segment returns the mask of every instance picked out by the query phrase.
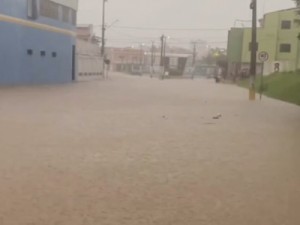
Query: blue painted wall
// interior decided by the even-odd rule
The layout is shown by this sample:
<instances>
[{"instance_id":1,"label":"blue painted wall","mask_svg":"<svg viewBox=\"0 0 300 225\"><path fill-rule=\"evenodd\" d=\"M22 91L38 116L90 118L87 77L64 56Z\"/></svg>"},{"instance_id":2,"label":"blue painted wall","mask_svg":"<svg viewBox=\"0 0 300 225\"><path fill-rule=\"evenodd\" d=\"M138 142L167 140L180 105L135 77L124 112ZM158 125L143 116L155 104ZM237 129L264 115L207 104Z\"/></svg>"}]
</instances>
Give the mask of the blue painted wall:
<instances>
[{"instance_id":1,"label":"blue painted wall","mask_svg":"<svg viewBox=\"0 0 300 225\"><path fill-rule=\"evenodd\" d=\"M72 46L75 45L75 37L69 35L36 29L27 27L12 23L0 21L0 29L1 33L0 38L0 85L31 84L50 84L72 82ZM27 20L27 1L21 0L0 0L0 14L2 14L22 18ZM46 18L40 17L35 22L42 23L65 29L71 30L76 29L72 25ZM28 55L27 50L32 50L33 55ZM41 51L45 52L46 56L41 56ZM56 53L56 57L52 57L52 53Z\"/></svg>"}]
</instances>

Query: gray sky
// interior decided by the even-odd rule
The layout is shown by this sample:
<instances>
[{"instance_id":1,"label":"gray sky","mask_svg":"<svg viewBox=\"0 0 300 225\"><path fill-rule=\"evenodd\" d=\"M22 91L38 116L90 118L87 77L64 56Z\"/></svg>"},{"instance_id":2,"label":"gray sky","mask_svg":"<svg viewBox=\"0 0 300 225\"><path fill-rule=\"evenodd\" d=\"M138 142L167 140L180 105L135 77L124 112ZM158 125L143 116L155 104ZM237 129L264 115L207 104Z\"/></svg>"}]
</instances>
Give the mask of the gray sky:
<instances>
[{"instance_id":1,"label":"gray sky","mask_svg":"<svg viewBox=\"0 0 300 225\"><path fill-rule=\"evenodd\" d=\"M236 19L250 20L251 16L251 12L249 8L250 0L152 0L108 0L107 7L107 25L118 19L120 21L107 30L108 45L113 46L138 46L141 42L149 46L152 40L159 44L159 37L162 33L171 37L169 41L171 45L179 45L185 47L190 47L190 41L200 39L208 41L208 45L226 47L227 33L226 29L232 27ZM90 24L101 25L102 0L79 0L79 5L78 24ZM292 0L258 0L259 4L259 16L261 17L266 12L293 7ZM121 28L125 26L129 27L162 28L170 28L179 30L137 30ZM218 30L200 30L194 31L180 30L185 28L198 29L220 29ZM99 37L101 34L100 25L96 30ZM245 21L244 26L251 25ZM239 26L243 25L239 23Z\"/></svg>"}]
</instances>

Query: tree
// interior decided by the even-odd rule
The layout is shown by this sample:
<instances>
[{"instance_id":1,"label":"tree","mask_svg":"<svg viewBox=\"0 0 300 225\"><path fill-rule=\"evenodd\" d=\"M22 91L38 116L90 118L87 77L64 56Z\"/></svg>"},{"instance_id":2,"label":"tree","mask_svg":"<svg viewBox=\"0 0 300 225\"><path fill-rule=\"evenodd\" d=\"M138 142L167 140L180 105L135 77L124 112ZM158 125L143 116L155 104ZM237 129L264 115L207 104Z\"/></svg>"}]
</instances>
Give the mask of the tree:
<instances>
[{"instance_id":1,"label":"tree","mask_svg":"<svg viewBox=\"0 0 300 225\"><path fill-rule=\"evenodd\" d=\"M216 65L220 68L222 69L222 75L225 76L227 72L228 67L227 58L227 52L225 49L217 48L213 48L215 49L211 49L207 55L202 58L202 62L208 65Z\"/></svg>"},{"instance_id":2,"label":"tree","mask_svg":"<svg viewBox=\"0 0 300 225\"><path fill-rule=\"evenodd\" d=\"M300 8L300 0L293 0L298 8L299 6Z\"/></svg>"}]
</instances>

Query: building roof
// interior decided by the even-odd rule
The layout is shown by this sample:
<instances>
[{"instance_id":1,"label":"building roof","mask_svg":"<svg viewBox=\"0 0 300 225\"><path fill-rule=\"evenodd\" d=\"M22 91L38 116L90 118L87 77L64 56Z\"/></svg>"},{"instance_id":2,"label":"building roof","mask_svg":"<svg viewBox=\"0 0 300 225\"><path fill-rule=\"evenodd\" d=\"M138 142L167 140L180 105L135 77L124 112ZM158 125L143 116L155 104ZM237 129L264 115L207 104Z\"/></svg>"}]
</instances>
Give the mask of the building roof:
<instances>
[{"instance_id":1,"label":"building roof","mask_svg":"<svg viewBox=\"0 0 300 225\"><path fill-rule=\"evenodd\" d=\"M289 11L293 11L300 10L299 8L295 7L293 8L291 8L279 10L271 12L264 14L264 16L275 13L277 13Z\"/></svg>"},{"instance_id":2,"label":"building roof","mask_svg":"<svg viewBox=\"0 0 300 225\"><path fill-rule=\"evenodd\" d=\"M260 21L261 24L262 22L265 18L267 16L271 14L285 12L290 11L294 11L299 10L300 12L300 8L294 7L295 8L291 8L279 10L270 12L264 14L264 18L262 18L258 21ZM232 27L231 26L230 31L235 30L241 29L240 30L252 29L252 28L248 26L246 27ZM258 29L260 29L263 27L258 27ZM262 24L261 26L263 26Z\"/></svg>"},{"instance_id":3,"label":"building roof","mask_svg":"<svg viewBox=\"0 0 300 225\"><path fill-rule=\"evenodd\" d=\"M186 54L172 53L166 52L166 57L182 58L187 58L193 55L191 54ZM151 56L153 54L150 52L145 52L146 57L147 56ZM159 56L162 54L158 53L154 53L154 56Z\"/></svg>"},{"instance_id":4,"label":"building roof","mask_svg":"<svg viewBox=\"0 0 300 225\"><path fill-rule=\"evenodd\" d=\"M95 35L94 32L93 25L78 25L76 29L77 37L79 39L92 42L95 43L100 43L100 38Z\"/></svg>"}]
</instances>

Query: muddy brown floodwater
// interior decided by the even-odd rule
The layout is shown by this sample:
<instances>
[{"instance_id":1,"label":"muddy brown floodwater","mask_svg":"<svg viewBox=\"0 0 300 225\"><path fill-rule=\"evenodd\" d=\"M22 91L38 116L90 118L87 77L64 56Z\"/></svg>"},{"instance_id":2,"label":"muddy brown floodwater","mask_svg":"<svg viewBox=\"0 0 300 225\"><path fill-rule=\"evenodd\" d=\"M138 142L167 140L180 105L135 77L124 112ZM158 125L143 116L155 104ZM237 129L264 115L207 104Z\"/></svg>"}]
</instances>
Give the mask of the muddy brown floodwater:
<instances>
[{"instance_id":1,"label":"muddy brown floodwater","mask_svg":"<svg viewBox=\"0 0 300 225\"><path fill-rule=\"evenodd\" d=\"M247 101L247 91L232 85L218 85L210 80L162 80L114 74L109 81L85 82L67 85L5 88L0 89L0 225L269 225L300 225L300 107L266 98L261 101L251 102Z\"/></svg>"}]
</instances>

